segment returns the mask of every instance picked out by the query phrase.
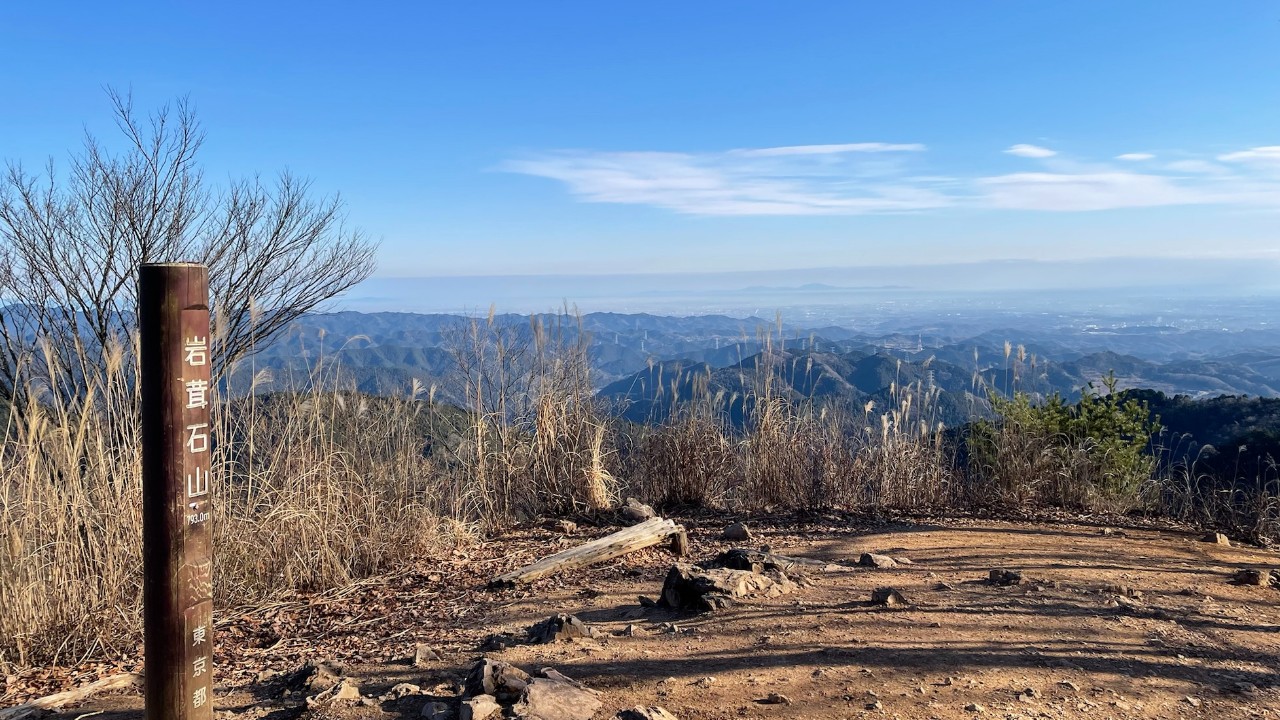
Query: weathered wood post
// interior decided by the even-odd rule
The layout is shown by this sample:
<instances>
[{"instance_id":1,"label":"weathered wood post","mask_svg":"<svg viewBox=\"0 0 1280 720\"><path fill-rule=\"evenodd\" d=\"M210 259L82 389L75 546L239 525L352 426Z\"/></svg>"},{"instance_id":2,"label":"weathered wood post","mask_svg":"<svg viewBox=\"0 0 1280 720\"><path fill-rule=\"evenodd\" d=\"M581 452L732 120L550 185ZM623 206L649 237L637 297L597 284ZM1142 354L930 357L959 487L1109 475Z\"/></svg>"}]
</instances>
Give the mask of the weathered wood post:
<instances>
[{"instance_id":1,"label":"weathered wood post","mask_svg":"<svg viewBox=\"0 0 1280 720\"><path fill-rule=\"evenodd\" d=\"M212 569L210 486L210 349L207 269L202 265L186 263L142 264L139 273L140 386L142 407L142 454L145 668L146 720L211 720L213 716L212 675Z\"/></svg>"}]
</instances>

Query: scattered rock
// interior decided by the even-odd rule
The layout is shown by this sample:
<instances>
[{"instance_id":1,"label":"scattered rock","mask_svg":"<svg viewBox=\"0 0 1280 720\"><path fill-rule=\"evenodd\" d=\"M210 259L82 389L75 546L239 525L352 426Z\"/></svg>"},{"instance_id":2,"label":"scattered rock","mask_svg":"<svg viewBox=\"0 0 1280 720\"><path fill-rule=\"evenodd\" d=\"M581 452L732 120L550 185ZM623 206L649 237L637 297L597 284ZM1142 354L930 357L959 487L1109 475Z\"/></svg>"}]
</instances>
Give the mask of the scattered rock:
<instances>
[{"instance_id":1,"label":"scattered rock","mask_svg":"<svg viewBox=\"0 0 1280 720\"><path fill-rule=\"evenodd\" d=\"M808 578L803 574L803 570L830 571L839 569L839 567L825 562L779 555L762 550L754 551L738 548L734 548L721 553L712 562L712 566L740 570L747 570L758 573L774 570L783 572L797 582L808 582Z\"/></svg>"},{"instance_id":2,"label":"scattered rock","mask_svg":"<svg viewBox=\"0 0 1280 720\"><path fill-rule=\"evenodd\" d=\"M755 702L762 704L791 705L792 703L791 699L785 695L778 693L771 693L764 698L759 699Z\"/></svg>"},{"instance_id":3,"label":"scattered rock","mask_svg":"<svg viewBox=\"0 0 1280 720\"><path fill-rule=\"evenodd\" d=\"M510 664L496 661L483 657L469 672L464 685L466 697L492 696L501 701L511 701L519 697L524 692L531 680L530 676L519 668Z\"/></svg>"},{"instance_id":4,"label":"scattered rock","mask_svg":"<svg viewBox=\"0 0 1280 720\"><path fill-rule=\"evenodd\" d=\"M342 678L329 688L315 695L306 698L306 705L311 706L317 706L330 705L342 702L358 701L362 698L359 686L348 678Z\"/></svg>"},{"instance_id":5,"label":"scattered rock","mask_svg":"<svg viewBox=\"0 0 1280 720\"><path fill-rule=\"evenodd\" d=\"M670 568L662 589L661 604L671 608L707 611L731 606L736 599L752 596L776 597L794 591L797 586L784 574L776 570L762 574L749 571L719 568L707 569L681 563Z\"/></svg>"},{"instance_id":6,"label":"scattered rock","mask_svg":"<svg viewBox=\"0 0 1280 720\"><path fill-rule=\"evenodd\" d=\"M1015 694L1017 699L1024 702L1028 702L1039 697L1038 691L1033 688L1029 687Z\"/></svg>"},{"instance_id":7,"label":"scattered rock","mask_svg":"<svg viewBox=\"0 0 1280 720\"><path fill-rule=\"evenodd\" d=\"M742 522L736 522L725 527L722 533L721 538L725 540L736 541L750 541L754 538L746 524Z\"/></svg>"},{"instance_id":8,"label":"scattered rock","mask_svg":"<svg viewBox=\"0 0 1280 720\"><path fill-rule=\"evenodd\" d=\"M1202 701L1196 697L1190 696L1185 696L1184 701L1193 707L1200 707Z\"/></svg>"},{"instance_id":9,"label":"scattered rock","mask_svg":"<svg viewBox=\"0 0 1280 720\"><path fill-rule=\"evenodd\" d=\"M1103 591L1134 600L1141 600L1143 595L1141 591L1135 589L1129 586L1121 584L1110 584L1103 587Z\"/></svg>"},{"instance_id":10,"label":"scattered rock","mask_svg":"<svg viewBox=\"0 0 1280 720\"><path fill-rule=\"evenodd\" d=\"M992 585L1003 586L1009 586L1020 585L1023 581L1023 577L1020 571L1016 571L999 568L989 571L988 583Z\"/></svg>"},{"instance_id":11,"label":"scattered rock","mask_svg":"<svg viewBox=\"0 0 1280 720\"><path fill-rule=\"evenodd\" d=\"M985 706L975 703L970 703L964 707L964 710L968 712L973 712L980 713L985 711Z\"/></svg>"},{"instance_id":12,"label":"scattered rock","mask_svg":"<svg viewBox=\"0 0 1280 720\"><path fill-rule=\"evenodd\" d=\"M615 720L678 720L675 716L663 708L658 706L648 706L650 707L637 706L637 707L620 711L615 715Z\"/></svg>"},{"instance_id":13,"label":"scattered rock","mask_svg":"<svg viewBox=\"0 0 1280 720\"><path fill-rule=\"evenodd\" d=\"M876 700L866 704L865 707L866 710L880 710L884 707L880 700Z\"/></svg>"},{"instance_id":14,"label":"scattered rock","mask_svg":"<svg viewBox=\"0 0 1280 720\"><path fill-rule=\"evenodd\" d=\"M427 667L431 662L442 660L442 656L433 648L424 644L420 644L415 647L414 653L411 659L411 663L414 667L421 668Z\"/></svg>"},{"instance_id":15,"label":"scattered rock","mask_svg":"<svg viewBox=\"0 0 1280 720\"><path fill-rule=\"evenodd\" d=\"M483 720L501 714L502 708L493 696L481 694L462 701L459 710L459 720Z\"/></svg>"},{"instance_id":16,"label":"scattered rock","mask_svg":"<svg viewBox=\"0 0 1280 720\"><path fill-rule=\"evenodd\" d=\"M557 614L530 627L527 632L528 642L538 644L581 639L592 639L598 637L598 632L574 615Z\"/></svg>"},{"instance_id":17,"label":"scattered rock","mask_svg":"<svg viewBox=\"0 0 1280 720\"><path fill-rule=\"evenodd\" d=\"M438 701L430 701L424 705L421 712L421 716L430 720L448 720L453 714L450 706L446 703Z\"/></svg>"},{"instance_id":18,"label":"scattered rock","mask_svg":"<svg viewBox=\"0 0 1280 720\"><path fill-rule=\"evenodd\" d=\"M1231 543L1229 539L1225 534L1217 532L1211 532L1202 537L1202 541L1215 544L1222 546L1231 546Z\"/></svg>"},{"instance_id":19,"label":"scattered rock","mask_svg":"<svg viewBox=\"0 0 1280 720\"><path fill-rule=\"evenodd\" d=\"M1073 682L1069 680L1058 681L1059 686L1070 690L1074 692L1078 692L1080 688Z\"/></svg>"},{"instance_id":20,"label":"scattered rock","mask_svg":"<svg viewBox=\"0 0 1280 720\"><path fill-rule=\"evenodd\" d=\"M544 668L538 673L542 676L531 680L519 702L512 707L513 717L525 720L589 720L602 706L598 692L591 690L551 668Z\"/></svg>"},{"instance_id":21,"label":"scattered rock","mask_svg":"<svg viewBox=\"0 0 1280 720\"><path fill-rule=\"evenodd\" d=\"M863 553L859 559L858 564L862 566L873 567L879 569L889 569L897 567L897 562L889 556L870 553Z\"/></svg>"},{"instance_id":22,"label":"scattered rock","mask_svg":"<svg viewBox=\"0 0 1280 720\"><path fill-rule=\"evenodd\" d=\"M504 632L489 635L481 644L479 648L480 652L500 652L509 648L520 644L520 640L512 633Z\"/></svg>"},{"instance_id":23,"label":"scattered rock","mask_svg":"<svg viewBox=\"0 0 1280 720\"><path fill-rule=\"evenodd\" d=\"M633 524L636 524L652 518L656 517L656 513L651 506L641 503L637 499L628 497L626 502L620 509L620 513L624 519Z\"/></svg>"},{"instance_id":24,"label":"scattered rock","mask_svg":"<svg viewBox=\"0 0 1280 720\"><path fill-rule=\"evenodd\" d=\"M1225 685L1221 688L1224 693L1236 694L1250 696L1254 696L1258 694L1258 689L1256 685L1250 682L1242 681L1237 681Z\"/></svg>"},{"instance_id":25,"label":"scattered rock","mask_svg":"<svg viewBox=\"0 0 1280 720\"><path fill-rule=\"evenodd\" d=\"M308 660L305 664L287 678L286 683L291 689L298 690L321 691L330 689L338 683L346 673L346 667L334 660Z\"/></svg>"},{"instance_id":26,"label":"scattered rock","mask_svg":"<svg viewBox=\"0 0 1280 720\"><path fill-rule=\"evenodd\" d=\"M1272 573L1258 569L1246 568L1236 570L1232 578L1232 582L1239 585L1256 586L1265 586L1271 583Z\"/></svg>"},{"instance_id":27,"label":"scattered rock","mask_svg":"<svg viewBox=\"0 0 1280 720\"><path fill-rule=\"evenodd\" d=\"M910 604L903 594L894 588L890 587L881 587L872 591L871 602L877 605L889 607L900 607Z\"/></svg>"},{"instance_id":28,"label":"scattered rock","mask_svg":"<svg viewBox=\"0 0 1280 720\"><path fill-rule=\"evenodd\" d=\"M417 685L409 683L398 683L378 698L383 701L392 701L409 696L422 695L422 689Z\"/></svg>"}]
</instances>

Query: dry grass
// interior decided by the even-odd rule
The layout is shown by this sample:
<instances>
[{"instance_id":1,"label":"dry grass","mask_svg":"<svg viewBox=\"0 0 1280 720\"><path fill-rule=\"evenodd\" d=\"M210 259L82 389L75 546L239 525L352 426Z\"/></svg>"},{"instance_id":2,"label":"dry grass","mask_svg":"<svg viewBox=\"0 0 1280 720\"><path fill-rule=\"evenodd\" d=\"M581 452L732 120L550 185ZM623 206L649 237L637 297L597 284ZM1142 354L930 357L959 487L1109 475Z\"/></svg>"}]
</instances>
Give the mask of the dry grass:
<instances>
[{"instance_id":1,"label":"dry grass","mask_svg":"<svg viewBox=\"0 0 1280 720\"><path fill-rule=\"evenodd\" d=\"M736 395L711 390L710 377L692 378L693 394L658 424L631 425L604 411L593 396L585 332L568 311L551 322L515 326L480 317L461 327L451 343L461 372L462 409L436 404L434 389L415 384L398 397L369 397L344 384L342 370L321 359L293 393L247 394L215 403L214 489L217 607L252 605L290 588L317 589L337 586L474 538L480 532L551 514L599 511L629 493L660 505L738 509L821 508L918 510L1050 504L1089 507L1091 478L1069 471L1089 464L1067 462L1013 425L996 426L999 456L989 467L969 468L938 420L939 391L926 383L894 384L886 407L850 407L783 395L775 385L777 367L789 356L769 344ZM67 374L51 352L30 360L30 402L10 413L0 459L0 666L74 662L86 657L134 653L140 630L140 469L133 347L111 348L103 368L81 393L53 392ZM1189 475L1144 486L1143 506L1260 536L1277 529L1276 479L1222 493L1192 470Z\"/></svg>"}]
</instances>

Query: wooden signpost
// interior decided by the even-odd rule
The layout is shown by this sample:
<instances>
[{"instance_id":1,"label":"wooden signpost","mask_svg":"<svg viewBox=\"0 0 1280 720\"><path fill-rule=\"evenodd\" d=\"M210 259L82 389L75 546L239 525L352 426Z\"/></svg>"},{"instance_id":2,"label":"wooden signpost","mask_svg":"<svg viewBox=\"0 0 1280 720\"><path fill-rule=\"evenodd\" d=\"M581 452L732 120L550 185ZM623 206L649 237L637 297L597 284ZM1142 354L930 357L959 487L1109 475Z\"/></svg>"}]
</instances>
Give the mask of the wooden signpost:
<instances>
[{"instance_id":1,"label":"wooden signpost","mask_svg":"<svg viewBox=\"0 0 1280 720\"><path fill-rule=\"evenodd\" d=\"M145 662L146 720L211 720L213 716L212 677L212 556L210 491L210 329L207 270L203 265L184 263L142 264L139 275L140 386L142 406L142 456Z\"/></svg>"}]
</instances>

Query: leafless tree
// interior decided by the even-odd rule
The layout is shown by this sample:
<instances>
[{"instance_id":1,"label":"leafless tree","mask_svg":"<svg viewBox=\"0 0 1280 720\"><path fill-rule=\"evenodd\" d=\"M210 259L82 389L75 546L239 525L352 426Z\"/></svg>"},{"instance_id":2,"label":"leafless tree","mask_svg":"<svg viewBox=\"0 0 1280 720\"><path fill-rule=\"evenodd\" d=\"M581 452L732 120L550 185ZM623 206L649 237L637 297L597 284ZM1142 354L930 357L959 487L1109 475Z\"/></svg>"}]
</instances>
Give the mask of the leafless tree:
<instances>
[{"instance_id":1,"label":"leafless tree","mask_svg":"<svg viewBox=\"0 0 1280 720\"><path fill-rule=\"evenodd\" d=\"M149 262L198 261L209 265L215 327L216 373L220 378L236 361L279 335L292 321L369 276L374 266L375 243L344 224L343 205L338 197L314 197L310 183L285 172L269 184L254 176L219 188L206 183L197 159L205 136L186 98L140 118L129 95L108 91L123 143L111 148L87 134L82 150L72 156L65 176L58 173L52 160L43 173L33 173L12 162L0 182L0 397L14 399L24 392L23 369L60 367L61 371L41 373L54 391L74 396L102 378L103 369L112 358L130 357L136 307L137 265Z\"/></svg>"}]
</instances>

